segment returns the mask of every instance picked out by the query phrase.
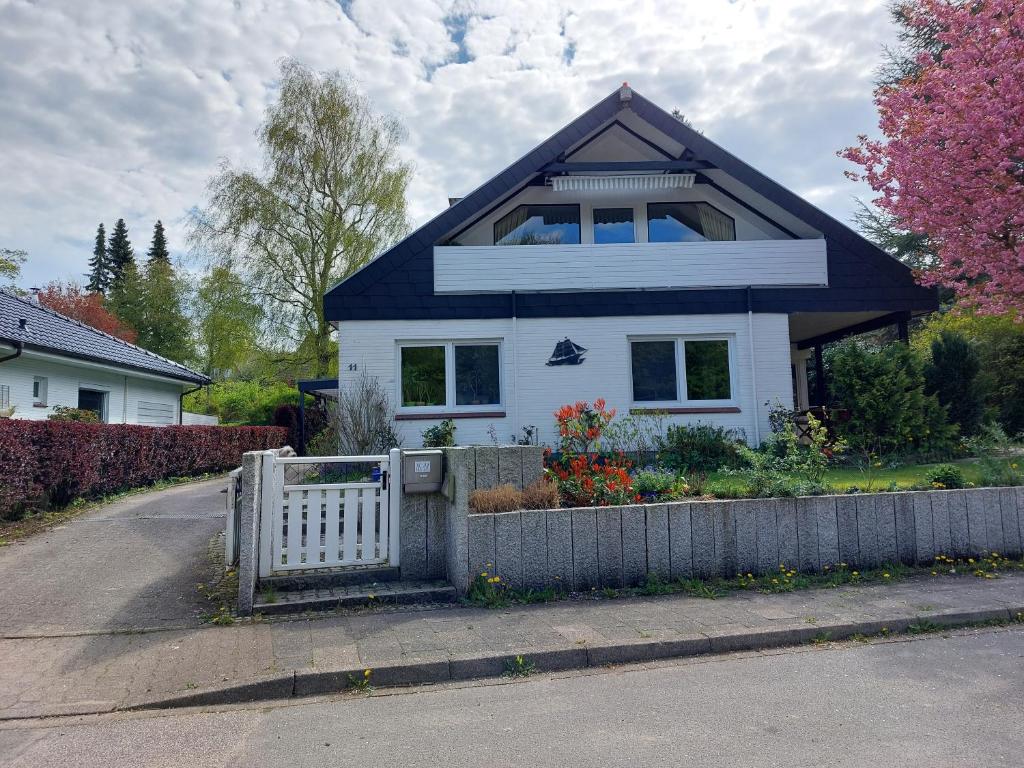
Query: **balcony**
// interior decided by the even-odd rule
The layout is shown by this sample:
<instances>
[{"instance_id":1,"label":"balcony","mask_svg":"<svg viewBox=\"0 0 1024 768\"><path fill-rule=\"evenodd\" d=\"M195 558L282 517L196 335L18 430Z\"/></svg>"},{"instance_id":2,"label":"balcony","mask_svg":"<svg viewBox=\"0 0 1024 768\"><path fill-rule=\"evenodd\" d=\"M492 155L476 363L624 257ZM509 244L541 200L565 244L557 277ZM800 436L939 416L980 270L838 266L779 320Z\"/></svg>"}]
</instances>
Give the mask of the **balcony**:
<instances>
[{"instance_id":1,"label":"balcony","mask_svg":"<svg viewBox=\"0 0 1024 768\"><path fill-rule=\"evenodd\" d=\"M748 286L827 286L827 261L825 239L675 242L581 245L552 244L520 246L434 246L434 289L436 293L488 293L638 289L743 287Z\"/></svg>"}]
</instances>

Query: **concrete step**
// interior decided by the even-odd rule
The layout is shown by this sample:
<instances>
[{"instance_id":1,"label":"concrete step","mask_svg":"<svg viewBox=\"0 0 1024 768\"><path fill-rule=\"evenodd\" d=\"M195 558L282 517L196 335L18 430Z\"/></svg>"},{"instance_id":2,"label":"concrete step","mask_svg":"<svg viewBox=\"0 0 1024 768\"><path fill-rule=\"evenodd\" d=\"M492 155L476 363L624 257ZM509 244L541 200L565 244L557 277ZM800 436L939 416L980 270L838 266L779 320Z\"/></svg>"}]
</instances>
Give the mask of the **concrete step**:
<instances>
[{"instance_id":1,"label":"concrete step","mask_svg":"<svg viewBox=\"0 0 1024 768\"><path fill-rule=\"evenodd\" d=\"M286 574L260 578L257 592L269 588L276 592L300 591L375 584L398 581L400 577L399 567L375 566L353 567L349 566L332 569L320 569L305 571L296 571Z\"/></svg>"},{"instance_id":2,"label":"concrete step","mask_svg":"<svg viewBox=\"0 0 1024 768\"><path fill-rule=\"evenodd\" d=\"M353 607L383 604L438 603L454 602L456 595L455 589L446 582L436 581L396 581L368 585L362 584L315 589L280 591L265 589L257 592L253 612L265 615L275 615L313 611L324 611L344 607Z\"/></svg>"}]
</instances>

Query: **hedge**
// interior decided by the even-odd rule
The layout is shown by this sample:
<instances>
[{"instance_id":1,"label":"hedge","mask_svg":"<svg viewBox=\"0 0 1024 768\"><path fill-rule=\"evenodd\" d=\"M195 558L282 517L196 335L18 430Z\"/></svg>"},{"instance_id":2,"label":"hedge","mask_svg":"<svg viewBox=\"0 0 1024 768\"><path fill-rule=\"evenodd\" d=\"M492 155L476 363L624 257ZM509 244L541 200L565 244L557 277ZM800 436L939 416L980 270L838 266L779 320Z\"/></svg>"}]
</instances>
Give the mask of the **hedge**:
<instances>
[{"instance_id":1,"label":"hedge","mask_svg":"<svg viewBox=\"0 0 1024 768\"><path fill-rule=\"evenodd\" d=\"M175 426L153 427L134 425L0 419L0 518L13 518L27 508L61 506L78 497L96 497L130 488L146 486L165 478L194 476L239 467L243 452L279 447L286 441L287 430L274 427Z\"/></svg>"}]
</instances>

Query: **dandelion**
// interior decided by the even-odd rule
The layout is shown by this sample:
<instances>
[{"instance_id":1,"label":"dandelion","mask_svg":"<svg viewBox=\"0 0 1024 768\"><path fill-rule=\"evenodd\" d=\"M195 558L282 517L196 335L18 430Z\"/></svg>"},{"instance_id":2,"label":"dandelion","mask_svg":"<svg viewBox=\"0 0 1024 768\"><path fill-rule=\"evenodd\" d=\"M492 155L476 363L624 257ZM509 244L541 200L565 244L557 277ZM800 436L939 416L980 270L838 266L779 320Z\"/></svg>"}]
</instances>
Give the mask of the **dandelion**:
<instances>
[{"instance_id":1,"label":"dandelion","mask_svg":"<svg viewBox=\"0 0 1024 768\"><path fill-rule=\"evenodd\" d=\"M937 571L932 571L931 574L932 576L936 576L938 575Z\"/></svg>"},{"instance_id":2,"label":"dandelion","mask_svg":"<svg viewBox=\"0 0 1024 768\"><path fill-rule=\"evenodd\" d=\"M365 668L363 675L364 679L369 679L371 675L371 669L367 668L366 670Z\"/></svg>"},{"instance_id":3,"label":"dandelion","mask_svg":"<svg viewBox=\"0 0 1024 768\"><path fill-rule=\"evenodd\" d=\"M480 573L481 577L485 577L484 578L488 577L488 572L485 571Z\"/></svg>"},{"instance_id":4,"label":"dandelion","mask_svg":"<svg viewBox=\"0 0 1024 768\"><path fill-rule=\"evenodd\" d=\"M887 573L883 573L883 578L888 579L890 578L890 574L886 572Z\"/></svg>"},{"instance_id":5,"label":"dandelion","mask_svg":"<svg viewBox=\"0 0 1024 768\"><path fill-rule=\"evenodd\" d=\"M855 577L859 576L859 572L857 571L853 571L852 570L851 575Z\"/></svg>"}]
</instances>

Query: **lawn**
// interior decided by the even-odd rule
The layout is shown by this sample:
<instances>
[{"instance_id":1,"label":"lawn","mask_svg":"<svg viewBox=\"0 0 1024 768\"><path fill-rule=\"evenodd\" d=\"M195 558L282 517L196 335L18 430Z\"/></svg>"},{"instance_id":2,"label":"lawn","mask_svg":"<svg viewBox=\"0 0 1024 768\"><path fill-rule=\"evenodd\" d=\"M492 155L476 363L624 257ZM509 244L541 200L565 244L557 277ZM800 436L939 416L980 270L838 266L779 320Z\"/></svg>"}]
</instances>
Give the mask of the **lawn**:
<instances>
[{"instance_id":1,"label":"lawn","mask_svg":"<svg viewBox=\"0 0 1024 768\"><path fill-rule=\"evenodd\" d=\"M939 464L917 464L915 465L903 465L892 468L881 468L875 471L870 479L871 491L886 491L894 481L898 489L907 489L924 484L927 472ZM857 468L847 467L838 467L829 470L826 476L826 483L839 492L844 492L853 486L868 491L869 476ZM712 473L708 479L708 491L715 496L718 489L724 495L729 495L729 490L736 494L742 487L742 480L735 476L722 473ZM979 483L981 474L976 461L968 459L948 462L960 466L967 481L973 483Z\"/></svg>"}]
</instances>

